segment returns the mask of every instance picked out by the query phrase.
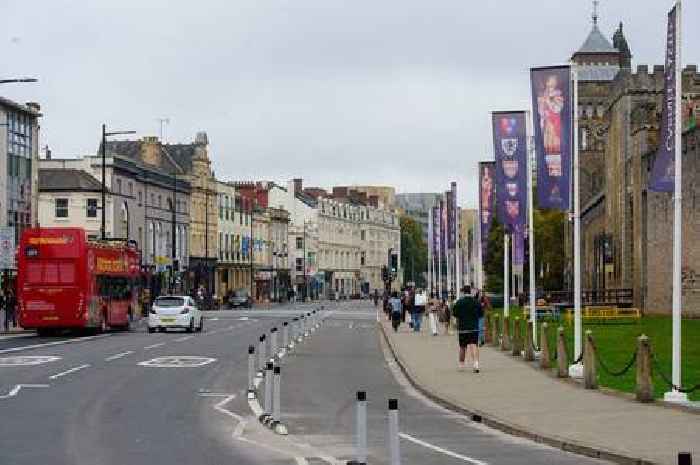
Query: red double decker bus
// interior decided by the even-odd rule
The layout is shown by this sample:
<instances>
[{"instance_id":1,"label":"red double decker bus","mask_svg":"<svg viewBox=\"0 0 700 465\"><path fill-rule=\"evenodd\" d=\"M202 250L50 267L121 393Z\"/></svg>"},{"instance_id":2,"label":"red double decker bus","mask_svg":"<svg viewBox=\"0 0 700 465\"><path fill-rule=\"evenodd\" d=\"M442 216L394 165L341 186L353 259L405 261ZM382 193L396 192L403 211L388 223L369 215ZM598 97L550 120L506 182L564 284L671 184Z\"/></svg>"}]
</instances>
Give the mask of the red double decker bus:
<instances>
[{"instance_id":1,"label":"red double decker bus","mask_svg":"<svg viewBox=\"0 0 700 465\"><path fill-rule=\"evenodd\" d=\"M59 329L76 329L91 328L102 331L111 328L129 329L131 315L137 312L140 270L139 250L122 242L108 241L89 241L85 230L81 228L32 228L24 231L21 237L18 252L17 290L19 321L22 327L47 334Z\"/></svg>"}]
</instances>

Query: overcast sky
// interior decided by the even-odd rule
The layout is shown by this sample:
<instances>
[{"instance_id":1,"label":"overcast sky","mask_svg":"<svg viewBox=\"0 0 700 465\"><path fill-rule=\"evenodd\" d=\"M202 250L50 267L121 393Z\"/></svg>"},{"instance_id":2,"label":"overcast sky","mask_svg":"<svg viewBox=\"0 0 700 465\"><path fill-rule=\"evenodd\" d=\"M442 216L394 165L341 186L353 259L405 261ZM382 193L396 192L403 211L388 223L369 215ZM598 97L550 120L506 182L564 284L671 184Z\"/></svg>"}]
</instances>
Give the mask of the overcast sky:
<instances>
[{"instance_id":1,"label":"overcast sky","mask_svg":"<svg viewBox=\"0 0 700 465\"><path fill-rule=\"evenodd\" d=\"M41 79L38 84L2 85L0 95L19 101L38 101L43 109L42 144L48 143L57 157L96 152L102 122L114 129L136 129L139 136L160 134L158 118L169 117L168 142L190 142L200 129L209 133L210 151L217 177L224 179L270 179L283 182L292 177L304 177L304 185L363 184L390 184L402 192L446 190L451 180L458 180L462 205L476 205L476 162L492 158L489 111L529 108L529 66L564 63L583 42L591 28L592 0L420 0L242 0L210 1L140 0L136 1L0 0L0 77L32 76ZM672 5L671 0L601 0L600 28L610 38L621 20L636 64L663 64L666 13ZM700 1L684 1L684 63L700 63L700 28L691 28L691 18L700 18Z\"/></svg>"}]
</instances>

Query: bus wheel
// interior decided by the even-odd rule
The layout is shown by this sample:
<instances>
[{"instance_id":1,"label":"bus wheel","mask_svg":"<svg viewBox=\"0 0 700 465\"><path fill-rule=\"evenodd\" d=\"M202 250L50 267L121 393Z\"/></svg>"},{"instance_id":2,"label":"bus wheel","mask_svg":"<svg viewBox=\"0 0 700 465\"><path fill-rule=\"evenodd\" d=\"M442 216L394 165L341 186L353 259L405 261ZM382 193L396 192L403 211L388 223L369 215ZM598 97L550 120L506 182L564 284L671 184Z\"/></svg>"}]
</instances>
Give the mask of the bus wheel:
<instances>
[{"instance_id":1,"label":"bus wheel","mask_svg":"<svg viewBox=\"0 0 700 465\"><path fill-rule=\"evenodd\" d=\"M41 328L37 329L37 335L40 337L50 337L54 335L54 330L51 328Z\"/></svg>"}]
</instances>

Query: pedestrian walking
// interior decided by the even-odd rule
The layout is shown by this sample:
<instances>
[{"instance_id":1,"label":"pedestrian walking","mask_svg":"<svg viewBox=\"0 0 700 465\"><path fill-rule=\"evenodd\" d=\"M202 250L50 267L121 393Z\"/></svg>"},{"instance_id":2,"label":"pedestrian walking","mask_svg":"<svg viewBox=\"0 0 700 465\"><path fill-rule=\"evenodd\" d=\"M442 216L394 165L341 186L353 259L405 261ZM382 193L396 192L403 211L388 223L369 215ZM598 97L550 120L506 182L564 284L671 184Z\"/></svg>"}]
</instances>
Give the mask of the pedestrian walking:
<instances>
[{"instance_id":1,"label":"pedestrian walking","mask_svg":"<svg viewBox=\"0 0 700 465\"><path fill-rule=\"evenodd\" d=\"M403 307L401 299L399 297L397 292L393 292L390 300L389 298L389 303L391 310L391 315L392 327L396 333L401 322L401 318L403 313Z\"/></svg>"},{"instance_id":2,"label":"pedestrian walking","mask_svg":"<svg viewBox=\"0 0 700 465\"><path fill-rule=\"evenodd\" d=\"M479 330L479 345L482 346L485 344L485 321L489 312L491 311L491 305L490 300L486 294L482 292L479 292L479 299L478 299L480 307Z\"/></svg>"},{"instance_id":3,"label":"pedestrian walking","mask_svg":"<svg viewBox=\"0 0 700 465\"><path fill-rule=\"evenodd\" d=\"M378 289L375 289L374 296L374 304L376 308L378 305L379 298Z\"/></svg>"},{"instance_id":4,"label":"pedestrian walking","mask_svg":"<svg viewBox=\"0 0 700 465\"><path fill-rule=\"evenodd\" d=\"M414 331L419 332L421 331L423 316L424 316L427 302L427 296L425 292L420 288L415 294L413 300L413 314L412 318L414 325Z\"/></svg>"},{"instance_id":5,"label":"pedestrian walking","mask_svg":"<svg viewBox=\"0 0 700 465\"><path fill-rule=\"evenodd\" d=\"M9 325L12 321L12 327L15 328L17 327L16 316L16 299L13 291L10 287L6 290L5 303L5 318L4 327L5 331L9 331Z\"/></svg>"},{"instance_id":6,"label":"pedestrian walking","mask_svg":"<svg viewBox=\"0 0 700 465\"><path fill-rule=\"evenodd\" d=\"M458 326L459 354L459 361L458 368L462 371L465 367L465 356L473 362L473 369L474 373L479 373L479 353L478 342L479 334L478 323L481 312L479 302L473 294L470 286L465 286L462 291L463 295L454 305L453 312L457 320Z\"/></svg>"},{"instance_id":7,"label":"pedestrian walking","mask_svg":"<svg viewBox=\"0 0 700 465\"><path fill-rule=\"evenodd\" d=\"M431 332L433 336L438 336L438 317L441 307L440 301L437 298L436 293L432 292L428 304L429 320L430 324Z\"/></svg>"},{"instance_id":8,"label":"pedestrian walking","mask_svg":"<svg viewBox=\"0 0 700 465\"><path fill-rule=\"evenodd\" d=\"M441 318L441 322L445 325L445 334L449 334L450 327L451 321L451 312L449 307L444 297L440 302L440 307L439 314Z\"/></svg>"}]
</instances>

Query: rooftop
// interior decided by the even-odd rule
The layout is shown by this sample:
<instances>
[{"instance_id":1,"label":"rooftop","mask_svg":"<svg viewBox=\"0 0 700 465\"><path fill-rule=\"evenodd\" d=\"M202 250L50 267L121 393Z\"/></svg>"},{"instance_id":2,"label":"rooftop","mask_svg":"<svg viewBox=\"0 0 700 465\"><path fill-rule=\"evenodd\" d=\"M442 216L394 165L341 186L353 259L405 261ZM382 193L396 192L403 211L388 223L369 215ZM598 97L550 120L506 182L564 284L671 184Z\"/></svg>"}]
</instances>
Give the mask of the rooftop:
<instances>
[{"instance_id":1,"label":"rooftop","mask_svg":"<svg viewBox=\"0 0 700 465\"><path fill-rule=\"evenodd\" d=\"M102 190L102 184L95 178L83 170L63 168L41 168L39 171L39 190L44 192L57 191L99 192Z\"/></svg>"}]
</instances>

